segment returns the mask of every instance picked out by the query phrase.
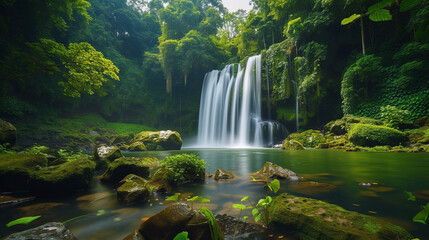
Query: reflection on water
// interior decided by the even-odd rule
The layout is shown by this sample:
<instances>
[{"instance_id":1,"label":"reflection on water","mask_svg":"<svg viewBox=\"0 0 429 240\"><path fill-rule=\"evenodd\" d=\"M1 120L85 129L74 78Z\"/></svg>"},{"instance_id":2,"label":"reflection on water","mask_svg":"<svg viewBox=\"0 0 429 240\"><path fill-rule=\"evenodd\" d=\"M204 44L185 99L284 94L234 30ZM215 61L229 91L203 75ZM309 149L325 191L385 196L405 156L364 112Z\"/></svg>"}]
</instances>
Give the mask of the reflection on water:
<instances>
[{"instance_id":1,"label":"reflection on water","mask_svg":"<svg viewBox=\"0 0 429 240\"><path fill-rule=\"evenodd\" d=\"M174 190L183 194L191 193L211 199L210 203L202 204L214 212L234 215L237 210L231 207L233 203L238 203L242 197L249 196L249 200L256 201L265 195L264 184L250 182L250 174L260 169L267 160L296 172L303 181L289 183L282 181L280 192L289 192L296 195L315 198L339 205L346 209L384 218L405 228L421 239L428 239L429 229L424 224L413 223L411 219L420 209L419 203L408 201L405 191L416 192L416 197L422 196L421 204L428 202L422 198L429 196L429 154L395 153L377 153L347 152L332 150L285 151L268 149L188 149L180 151L146 152L130 152L123 155L136 157L153 156L162 159L173 154L184 153L195 153L207 162L206 173L214 174L217 168L223 168L238 176L236 181L216 181L212 178L207 178L204 182L196 184L186 184ZM158 194L149 202L127 206L117 202L114 189L116 186L103 185L95 178L89 190L64 199L37 199L14 208L3 208L0 217L0 237L10 233L37 226L50 221L63 221L85 214L90 215L65 223L80 240L90 239L120 239L139 227L142 218L149 217L169 205L163 202L166 196ZM43 216L27 226L15 226L10 229L5 229L5 224L11 220L28 215L33 212ZM101 216L96 216L96 212L103 208L107 213ZM200 208L201 204L194 203L194 208Z\"/></svg>"}]
</instances>

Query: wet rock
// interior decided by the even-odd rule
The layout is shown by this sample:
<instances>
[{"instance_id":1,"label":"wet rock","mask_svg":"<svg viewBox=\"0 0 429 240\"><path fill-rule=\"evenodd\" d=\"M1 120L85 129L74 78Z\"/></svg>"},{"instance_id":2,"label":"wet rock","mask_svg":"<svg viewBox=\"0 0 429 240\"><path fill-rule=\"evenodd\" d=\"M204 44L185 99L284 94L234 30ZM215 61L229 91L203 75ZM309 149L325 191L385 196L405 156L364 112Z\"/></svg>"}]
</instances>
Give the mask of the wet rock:
<instances>
[{"instance_id":1,"label":"wet rock","mask_svg":"<svg viewBox=\"0 0 429 240\"><path fill-rule=\"evenodd\" d=\"M147 151L147 149L145 145L141 142L134 142L136 143L131 143L133 144L129 145L128 150L131 151Z\"/></svg>"},{"instance_id":2,"label":"wet rock","mask_svg":"<svg viewBox=\"0 0 429 240\"><path fill-rule=\"evenodd\" d=\"M35 171L47 166L48 162L47 158L43 155L35 154L0 154L0 191L11 191L28 190L28 182L30 181L30 177L33 176Z\"/></svg>"},{"instance_id":3,"label":"wet rock","mask_svg":"<svg viewBox=\"0 0 429 240\"><path fill-rule=\"evenodd\" d=\"M47 212L51 212L55 210L54 209L65 206L67 204L61 203L57 203L54 202L50 203L41 203L33 204L28 206L22 207L17 208L17 211L22 212L19 214L22 214L24 216L30 216L43 215L47 213Z\"/></svg>"},{"instance_id":4,"label":"wet rock","mask_svg":"<svg viewBox=\"0 0 429 240\"><path fill-rule=\"evenodd\" d=\"M282 146L282 150L305 150L305 149L302 143L296 140L285 140Z\"/></svg>"},{"instance_id":5,"label":"wet rock","mask_svg":"<svg viewBox=\"0 0 429 240\"><path fill-rule=\"evenodd\" d=\"M298 180L297 174L288 169L283 168L277 165L270 162L266 162L262 168L254 174L253 173L253 177L257 180L267 180L270 178L274 178L290 180Z\"/></svg>"},{"instance_id":6,"label":"wet rock","mask_svg":"<svg viewBox=\"0 0 429 240\"><path fill-rule=\"evenodd\" d=\"M88 135L93 136L91 137L100 136L100 135L98 132L94 131L89 131Z\"/></svg>"},{"instance_id":7,"label":"wet rock","mask_svg":"<svg viewBox=\"0 0 429 240\"><path fill-rule=\"evenodd\" d=\"M233 174L230 172L220 168L218 168L215 175L215 180L231 179L235 178L234 174Z\"/></svg>"},{"instance_id":8,"label":"wet rock","mask_svg":"<svg viewBox=\"0 0 429 240\"><path fill-rule=\"evenodd\" d=\"M268 230L259 224L250 223L243 221L240 219L238 223L236 235L236 239L261 239L257 237L263 235ZM215 218L219 226L227 239L232 238L234 235L235 226L237 223L237 218L226 214L216 214Z\"/></svg>"},{"instance_id":9,"label":"wet rock","mask_svg":"<svg viewBox=\"0 0 429 240\"><path fill-rule=\"evenodd\" d=\"M180 150L183 142L179 133L175 131L168 130L166 131L145 131L141 132L132 139L130 143L142 142L146 146L147 150Z\"/></svg>"},{"instance_id":10,"label":"wet rock","mask_svg":"<svg viewBox=\"0 0 429 240\"><path fill-rule=\"evenodd\" d=\"M189 239L196 240L200 240L211 239L210 227L205 216L198 211L193 210L183 203L177 203L168 207L151 217L140 226L139 231L145 240L150 240L154 239L159 240L169 240L174 238L179 232L185 231L189 233ZM218 232L221 238L219 239L223 239L223 236L222 232Z\"/></svg>"},{"instance_id":11,"label":"wet rock","mask_svg":"<svg viewBox=\"0 0 429 240\"><path fill-rule=\"evenodd\" d=\"M15 205L26 202L31 201L35 199L35 197L17 197L6 195L0 195L0 208L3 207Z\"/></svg>"},{"instance_id":12,"label":"wet rock","mask_svg":"<svg viewBox=\"0 0 429 240\"><path fill-rule=\"evenodd\" d=\"M105 173L101 176L100 180L107 182L117 183L125 177L130 174L134 174L143 177L149 177L149 171L150 167L157 166L158 160L155 158L147 157L149 158L133 158L135 157L128 158L122 157L117 159L110 163L108 168Z\"/></svg>"},{"instance_id":13,"label":"wet rock","mask_svg":"<svg viewBox=\"0 0 429 240\"><path fill-rule=\"evenodd\" d=\"M377 218L346 210L336 205L309 198L298 197L285 193L275 198L269 209L270 215L270 225L281 231L285 230L301 239L363 239L411 239L412 237L409 233L400 227Z\"/></svg>"},{"instance_id":14,"label":"wet rock","mask_svg":"<svg viewBox=\"0 0 429 240\"><path fill-rule=\"evenodd\" d=\"M115 159L123 157L123 156L119 148L115 146L100 146L94 150L93 156L95 156L93 158L96 163L96 168L99 169L104 169L108 167L109 163L113 162Z\"/></svg>"},{"instance_id":15,"label":"wet rock","mask_svg":"<svg viewBox=\"0 0 429 240\"><path fill-rule=\"evenodd\" d=\"M77 240L74 236L62 223L56 222L50 222L38 227L30 229L20 232L9 235L3 240Z\"/></svg>"},{"instance_id":16,"label":"wet rock","mask_svg":"<svg viewBox=\"0 0 429 240\"><path fill-rule=\"evenodd\" d=\"M119 187L117 189L117 199L121 202L128 204L140 201L147 201L152 193L145 187L146 180L136 175L130 174L121 181L123 184Z\"/></svg>"},{"instance_id":17,"label":"wet rock","mask_svg":"<svg viewBox=\"0 0 429 240\"><path fill-rule=\"evenodd\" d=\"M175 173L171 170L166 168L160 168L152 177L148 184L148 186L152 186L156 187L156 191L161 192L171 192L174 184L174 177Z\"/></svg>"},{"instance_id":18,"label":"wet rock","mask_svg":"<svg viewBox=\"0 0 429 240\"><path fill-rule=\"evenodd\" d=\"M93 161L89 160L88 156L82 156L74 160L58 165L46 167L39 170L31 177L29 184L30 190L36 194L47 195L66 195L79 190L87 188L94 176L95 164Z\"/></svg>"},{"instance_id":19,"label":"wet rock","mask_svg":"<svg viewBox=\"0 0 429 240\"><path fill-rule=\"evenodd\" d=\"M1 119L0 120L0 145L7 144L9 145L6 147L11 147L15 145L17 138L16 129L12 124Z\"/></svg>"}]
</instances>

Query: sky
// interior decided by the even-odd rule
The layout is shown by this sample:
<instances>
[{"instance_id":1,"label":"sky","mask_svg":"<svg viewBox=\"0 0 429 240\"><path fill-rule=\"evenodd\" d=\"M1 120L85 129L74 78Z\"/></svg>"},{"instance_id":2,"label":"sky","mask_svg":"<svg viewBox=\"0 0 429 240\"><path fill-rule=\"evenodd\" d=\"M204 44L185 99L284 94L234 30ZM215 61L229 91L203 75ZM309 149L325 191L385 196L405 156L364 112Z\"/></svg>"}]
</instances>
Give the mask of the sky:
<instances>
[{"instance_id":1,"label":"sky","mask_svg":"<svg viewBox=\"0 0 429 240\"><path fill-rule=\"evenodd\" d=\"M251 5L249 5L250 0L222 0L223 3L226 8L231 12L233 12L239 9L243 9L247 11L248 13L251 9Z\"/></svg>"}]
</instances>

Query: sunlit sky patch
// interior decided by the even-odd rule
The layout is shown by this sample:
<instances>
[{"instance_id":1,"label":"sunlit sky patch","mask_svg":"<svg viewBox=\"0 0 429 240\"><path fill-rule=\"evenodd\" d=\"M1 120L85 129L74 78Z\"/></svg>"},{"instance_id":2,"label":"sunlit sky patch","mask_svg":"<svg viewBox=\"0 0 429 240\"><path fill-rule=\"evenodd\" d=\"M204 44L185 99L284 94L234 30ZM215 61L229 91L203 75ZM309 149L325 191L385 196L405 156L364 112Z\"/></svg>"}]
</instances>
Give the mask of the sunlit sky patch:
<instances>
[{"instance_id":1,"label":"sunlit sky patch","mask_svg":"<svg viewBox=\"0 0 429 240\"><path fill-rule=\"evenodd\" d=\"M250 5L249 4L250 1L248 0L222 0L223 3L226 8L231 12L237 11L239 9L243 9L247 11L248 12L251 10L252 6Z\"/></svg>"}]
</instances>

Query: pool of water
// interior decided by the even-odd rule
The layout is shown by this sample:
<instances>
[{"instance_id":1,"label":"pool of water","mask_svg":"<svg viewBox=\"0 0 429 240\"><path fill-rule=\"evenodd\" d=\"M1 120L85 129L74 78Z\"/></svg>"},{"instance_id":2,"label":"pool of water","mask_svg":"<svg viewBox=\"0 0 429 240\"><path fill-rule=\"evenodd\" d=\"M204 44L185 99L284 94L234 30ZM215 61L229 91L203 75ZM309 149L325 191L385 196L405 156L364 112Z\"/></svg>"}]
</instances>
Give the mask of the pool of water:
<instances>
[{"instance_id":1,"label":"pool of water","mask_svg":"<svg viewBox=\"0 0 429 240\"><path fill-rule=\"evenodd\" d=\"M281 188L279 192L288 192L295 195L314 198L340 205L345 209L383 218L405 228L415 236L421 239L429 239L429 226L412 222L412 218L429 199L423 199L429 197L429 153L381 153L347 152L339 150L321 150L285 151L274 149L186 149L179 151L145 152L128 152L123 155L136 157L153 156L162 159L173 154L186 153L197 154L209 164L206 168L206 174L214 174L217 168L222 168L234 173L238 178L233 181L216 181L208 176L205 181L200 183L182 185L174 190L186 197L191 194L210 198L212 202L203 204L215 213L227 213L233 215L239 214L231 205L240 202L241 197L248 196L250 200L256 201L267 193L262 183L250 182L250 174L257 171L268 161L289 169L297 173L304 181L293 182L281 181ZM86 216L67 222L66 226L81 240L90 239L120 239L139 227L142 218L149 217L169 205L163 201L167 195L155 195L151 202L135 204L128 206L117 202L114 189L117 186L101 184L95 177L90 189L70 197L58 199L39 199L14 207L3 208L0 218L0 237L10 233L37 226L50 221L59 221L63 222L75 217L87 214ZM16 218L37 215L43 216L27 226L4 227L6 223ZM405 191L415 192L419 202L408 201ZM104 210L105 214L96 216L98 210ZM199 208L201 204L194 204L193 208ZM371 187L361 185L371 183Z\"/></svg>"}]
</instances>

